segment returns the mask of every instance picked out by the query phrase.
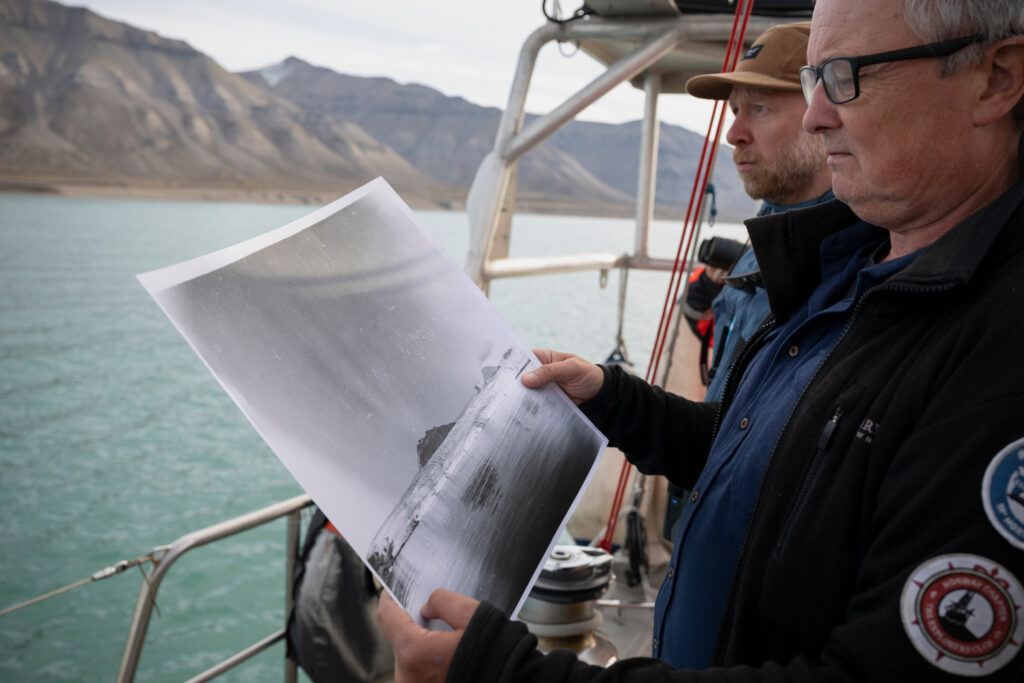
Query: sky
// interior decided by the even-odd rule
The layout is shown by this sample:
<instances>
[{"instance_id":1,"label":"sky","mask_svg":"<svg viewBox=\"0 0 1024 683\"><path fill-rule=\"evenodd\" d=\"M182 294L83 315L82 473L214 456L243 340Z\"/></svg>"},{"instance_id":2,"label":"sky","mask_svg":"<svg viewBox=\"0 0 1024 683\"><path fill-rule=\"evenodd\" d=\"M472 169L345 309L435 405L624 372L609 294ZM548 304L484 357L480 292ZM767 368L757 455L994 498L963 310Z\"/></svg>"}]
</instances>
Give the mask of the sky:
<instances>
[{"instance_id":1,"label":"sky","mask_svg":"<svg viewBox=\"0 0 1024 683\"><path fill-rule=\"evenodd\" d=\"M208 0L86 0L79 2L65 0L66 4L83 5L102 16L187 42L232 72L258 69L294 56L315 65L356 76L386 76L400 83L419 83L479 105L505 108L521 45L531 33L545 23L540 0L516 0L500 4L494 0ZM543 114L604 71L604 67L582 52L566 58L572 48L549 42L540 52L527 101L527 112ZM584 111L578 119L616 124L643 118L643 92L624 83ZM659 98L659 118L666 123L678 125L705 134L713 104L685 95L670 95ZM581 2L562 3L566 10L575 9Z\"/></svg>"}]
</instances>

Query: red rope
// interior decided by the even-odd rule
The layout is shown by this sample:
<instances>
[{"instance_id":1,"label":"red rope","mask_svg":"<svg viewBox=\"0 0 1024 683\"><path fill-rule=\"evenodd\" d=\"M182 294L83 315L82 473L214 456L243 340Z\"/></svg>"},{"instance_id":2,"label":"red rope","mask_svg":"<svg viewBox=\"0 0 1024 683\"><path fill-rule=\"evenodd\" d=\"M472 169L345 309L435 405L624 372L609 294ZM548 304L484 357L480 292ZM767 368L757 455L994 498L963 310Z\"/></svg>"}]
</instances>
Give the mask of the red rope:
<instances>
[{"instance_id":1,"label":"red rope","mask_svg":"<svg viewBox=\"0 0 1024 683\"><path fill-rule=\"evenodd\" d=\"M653 385L668 336L673 304L677 299L684 269L684 254L690 254L703 199L707 188L725 119L726 102L716 100L700 157L681 236L661 313L661 317L645 379ZM734 70L743 48L743 41L755 0L747 0L741 11L738 5L723 63L722 73ZM599 543L599 547L610 552L632 465L624 459L621 469L604 535Z\"/></svg>"}]
</instances>

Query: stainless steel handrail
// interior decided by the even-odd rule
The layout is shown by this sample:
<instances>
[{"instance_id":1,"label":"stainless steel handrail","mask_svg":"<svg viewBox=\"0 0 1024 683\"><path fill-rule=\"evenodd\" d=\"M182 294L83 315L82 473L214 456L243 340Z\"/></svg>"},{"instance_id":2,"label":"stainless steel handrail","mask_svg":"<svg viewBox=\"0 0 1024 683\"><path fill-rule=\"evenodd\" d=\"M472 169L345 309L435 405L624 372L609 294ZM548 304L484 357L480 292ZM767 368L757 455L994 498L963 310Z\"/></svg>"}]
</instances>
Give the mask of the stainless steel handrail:
<instances>
[{"instance_id":1,"label":"stainless steel handrail","mask_svg":"<svg viewBox=\"0 0 1024 683\"><path fill-rule=\"evenodd\" d=\"M286 637L286 629L284 628L272 634L187 681L187 683L204 683L216 677L271 646L282 640ZM295 666L290 662L286 662L286 666Z\"/></svg>"},{"instance_id":2,"label":"stainless steel handrail","mask_svg":"<svg viewBox=\"0 0 1024 683\"><path fill-rule=\"evenodd\" d=\"M656 107L661 94L684 92L685 77L717 69L729 38L732 20L727 14L701 15L668 13L664 15L594 16L561 24L549 22L536 29L522 44L506 107L500 120L493 149L482 160L467 197L466 208L470 224L470 242L465 265L466 272L485 293L494 279L533 275L619 268L672 271L675 260L650 257L646 246L654 208L659 126ZM510 258L511 217L514 213L518 160L622 82L642 82L645 96L636 207L635 243L631 254L584 254L538 258ZM546 114L540 115L524 126L526 98L540 49L551 41L610 47L605 71ZM708 61L708 67L692 74L672 71L672 63L661 63L683 44ZM755 36L784 18L751 17L747 36ZM695 61L686 67L694 70L698 65ZM704 196L697 198L699 208Z\"/></svg>"},{"instance_id":3,"label":"stainless steel handrail","mask_svg":"<svg viewBox=\"0 0 1024 683\"><path fill-rule=\"evenodd\" d=\"M134 681L159 586L173 563L184 554L193 549L256 527L285 516L288 517L286 558L286 620L291 608L294 565L299 552L300 510L313 504L309 495L301 495L184 535L169 545L164 553L155 559L141 586L116 680L120 683ZM194 680L206 680L220 674L284 638L286 631L282 630L265 638L199 675ZM294 683L297 677L296 664L286 660L285 679L288 683Z\"/></svg>"},{"instance_id":4,"label":"stainless steel handrail","mask_svg":"<svg viewBox=\"0 0 1024 683\"><path fill-rule=\"evenodd\" d=\"M594 22L601 27L585 27L581 33L576 33L576 28L549 23L535 30L522 47L507 106L502 115L493 151L485 157L472 183L467 200L471 236L465 271L486 292L492 279L544 272L568 272L581 269L604 268L608 260L621 264L630 260L628 256L606 255L576 257L571 259L551 258L542 270L534 270L534 265L507 258L509 218L514 201L512 180L519 158L617 85L634 77L673 49L688 35L682 24L650 21ZM525 102L530 80L540 48L547 42L587 37L636 37L644 42L559 106L523 128ZM629 266L639 267L635 261Z\"/></svg>"}]
</instances>

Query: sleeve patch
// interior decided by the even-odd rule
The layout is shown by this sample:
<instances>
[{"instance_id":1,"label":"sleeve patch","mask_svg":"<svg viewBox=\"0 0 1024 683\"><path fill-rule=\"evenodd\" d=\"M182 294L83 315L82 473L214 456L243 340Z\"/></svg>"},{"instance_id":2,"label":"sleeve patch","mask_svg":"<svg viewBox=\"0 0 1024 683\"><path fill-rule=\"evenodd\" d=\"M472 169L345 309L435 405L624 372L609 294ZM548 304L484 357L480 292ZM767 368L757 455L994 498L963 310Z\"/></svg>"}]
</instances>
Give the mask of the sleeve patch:
<instances>
[{"instance_id":1,"label":"sleeve patch","mask_svg":"<svg viewBox=\"0 0 1024 683\"><path fill-rule=\"evenodd\" d=\"M901 598L901 620L908 637L921 655L934 666L948 673L964 676L986 676L1002 668L1018 654L1024 635L1024 624L1020 612L1024 597L1020 582L1002 566L980 555L940 555L918 566L905 583Z\"/></svg>"},{"instance_id":2,"label":"sleeve patch","mask_svg":"<svg viewBox=\"0 0 1024 683\"><path fill-rule=\"evenodd\" d=\"M994 528L1012 545L1020 549L1024 549L1024 439L1020 439L1005 447L992 459L985 472L982 487L982 499L985 511Z\"/></svg>"}]
</instances>

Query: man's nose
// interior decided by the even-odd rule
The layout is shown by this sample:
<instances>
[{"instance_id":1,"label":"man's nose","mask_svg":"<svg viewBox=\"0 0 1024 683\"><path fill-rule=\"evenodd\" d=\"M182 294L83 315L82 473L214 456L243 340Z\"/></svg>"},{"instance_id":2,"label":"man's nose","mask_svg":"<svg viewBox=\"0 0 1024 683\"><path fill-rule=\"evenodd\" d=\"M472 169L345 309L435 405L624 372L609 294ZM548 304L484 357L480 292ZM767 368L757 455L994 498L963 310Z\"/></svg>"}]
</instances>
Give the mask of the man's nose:
<instances>
[{"instance_id":1,"label":"man's nose","mask_svg":"<svg viewBox=\"0 0 1024 683\"><path fill-rule=\"evenodd\" d=\"M728 143L734 146L742 146L750 143L751 139L749 129L746 125L741 116L736 116L734 119L727 132L726 139Z\"/></svg>"},{"instance_id":2,"label":"man's nose","mask_svg":"<svg viewBox=\"0 0 1024 683\"><path fill-rule=\"evenodd\" d=\"M815 86L809 103L802 120L802 125L805 131L811 134L819 134L831 129L839 127L840 123L838 115L837 106L831 102L825 92L823 83L819 80Z\"/></svg>"}]
</instances>

